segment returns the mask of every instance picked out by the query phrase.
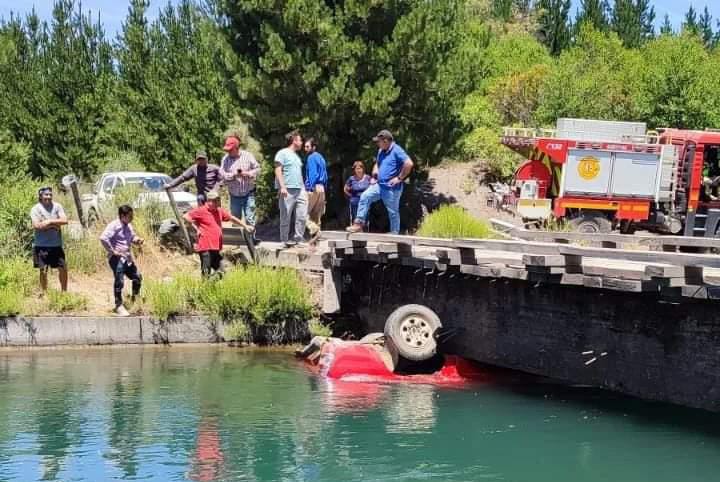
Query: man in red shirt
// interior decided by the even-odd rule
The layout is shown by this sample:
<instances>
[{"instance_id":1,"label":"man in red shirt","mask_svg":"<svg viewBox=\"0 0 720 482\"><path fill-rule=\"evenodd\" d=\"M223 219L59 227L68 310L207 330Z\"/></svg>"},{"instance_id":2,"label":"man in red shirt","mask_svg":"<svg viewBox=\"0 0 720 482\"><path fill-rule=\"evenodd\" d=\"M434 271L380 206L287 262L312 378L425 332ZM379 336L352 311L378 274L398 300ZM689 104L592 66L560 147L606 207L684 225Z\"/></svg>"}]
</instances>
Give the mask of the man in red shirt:
<instances>
[{"instance_id":1,"label":"man in red shirt","mask_svg":"<svg viewBox=\"0 0 720 482\"><path fill-rule=\"evenodd\" d=\"M195 246L195 250L200 256L202 276L207 277L213 272L222 273L221 264L222 257L220 253L222 246L222 222L231 221L236 224L246 227L245 223L220 207L220 198L218 192L212 191L207 194L207 201L204 205L191 210L184 215L184 219L195 228L198 240Z\"/></svg>"}]
</instances>

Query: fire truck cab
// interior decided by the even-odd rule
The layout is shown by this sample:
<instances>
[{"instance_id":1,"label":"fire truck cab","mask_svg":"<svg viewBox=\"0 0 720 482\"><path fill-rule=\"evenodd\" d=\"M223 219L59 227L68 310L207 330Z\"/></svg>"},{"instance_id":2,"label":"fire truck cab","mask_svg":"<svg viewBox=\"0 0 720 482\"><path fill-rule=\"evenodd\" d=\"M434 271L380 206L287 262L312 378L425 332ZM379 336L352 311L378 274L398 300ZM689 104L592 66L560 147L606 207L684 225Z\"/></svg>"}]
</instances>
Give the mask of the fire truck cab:
<instances>
[{"instance_id":1,"label":"fire truck cab","mask_svg":"<svg viewBox=\"0 0 720 482\"><path fill-rule=\"evenodd\" d=\"M506 128L502 140L503 144L527 158L515 172L512 185L517 213L526 221L543 221L553 217L566 220L574 230L584 232L608 232L616 228L627 234L639 228L656 232L713 237L720 235L720 131L695 131L675 129L648 131L644 123L558 118L555 130Z\"/></svg>"}]
</instances>

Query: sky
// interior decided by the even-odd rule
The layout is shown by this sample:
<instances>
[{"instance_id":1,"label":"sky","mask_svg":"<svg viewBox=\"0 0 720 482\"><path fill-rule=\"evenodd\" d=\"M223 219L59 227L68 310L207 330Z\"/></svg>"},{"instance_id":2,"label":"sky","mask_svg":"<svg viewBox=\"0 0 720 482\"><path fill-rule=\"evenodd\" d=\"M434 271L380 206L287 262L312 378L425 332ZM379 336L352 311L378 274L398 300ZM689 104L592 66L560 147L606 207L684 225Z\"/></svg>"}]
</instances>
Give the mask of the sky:
<instances>
[{"instance_id":1,"label":"sky","mask_svg":"<svg viewBox=\"0 0 720 482\"><path fill-rule=\"evenodd\" d=\"M700 12L707 5L714 19L713 23L720 18L720 1L714 0L655 0L651 2L655 8L657 25L661 23L666 12L669 16L671 21L677 28L680 24L685 13L691 4ZM125 0L82 0L84 10L90 10L95 14L99 12L107 33L112 39L120 29L127 12L129 2ZM11 11L24 14L32 10L33 6L41 17L45 19L49 18L52 7L52 0L0 0L0 16L8 17ZM166 4L168 0L151 0L149 15L151 19L156 17L159 9ZM573 5L571 10L574 15L581 0L572 0Z\"/></svg>"}]
</instances>

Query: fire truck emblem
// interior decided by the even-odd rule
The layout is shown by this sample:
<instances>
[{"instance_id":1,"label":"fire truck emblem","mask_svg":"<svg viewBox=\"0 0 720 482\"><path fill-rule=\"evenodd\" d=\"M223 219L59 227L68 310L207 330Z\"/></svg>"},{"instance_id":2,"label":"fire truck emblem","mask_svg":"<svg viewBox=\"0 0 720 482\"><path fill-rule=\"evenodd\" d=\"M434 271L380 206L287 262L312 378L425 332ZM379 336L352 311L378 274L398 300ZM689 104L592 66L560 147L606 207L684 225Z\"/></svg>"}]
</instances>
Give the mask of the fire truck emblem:
<instances>
[{"instance_id":1,"label":"fire truck emblem","mask_svg":"<svg viewBox=\"0 0 720 482\"><path fill-rule=\"evenodd\" d=\"M590 156L580 159L577 167L578 173L581 178L588 181L595 179L598 175L600 171L600 162L597 158Z\"/></svg>"}]
</instances>

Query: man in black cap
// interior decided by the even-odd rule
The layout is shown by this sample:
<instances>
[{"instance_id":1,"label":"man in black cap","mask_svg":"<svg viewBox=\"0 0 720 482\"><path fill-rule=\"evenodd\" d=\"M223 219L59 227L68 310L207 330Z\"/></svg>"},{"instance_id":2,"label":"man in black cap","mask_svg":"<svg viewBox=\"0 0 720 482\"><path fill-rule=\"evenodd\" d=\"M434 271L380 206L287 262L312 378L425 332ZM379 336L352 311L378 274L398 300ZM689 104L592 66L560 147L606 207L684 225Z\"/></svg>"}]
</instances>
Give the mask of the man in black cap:
<instances>
[{"instance_id":1,"label":"man in black cap","mask_svg":"<svg viewBox=\"0 0 720 482\"><path fill-rule=\"evenodd\" d=\"M173 188L191 179L195 179L197 194L198 205L204 205L207 194L212 191L217 191L222 184L222 178L219 166L208 163L208 157L205 151L199 149L195 156L195 164L188 168L185 172L165 186L167 188Z\"/></svg>"},{"instance_id":2,"label":"man in black cap","mask_svg":"<svg viewBox=\"0 0 720 482\"><path fill-rule=\"evenodd\" d=\"M413 162L401 146L395 143L392 133L386 129L382 129L373 139L378 148L378 152L372 174L371 186L363 192L359 202L356 218L351 226L346 229L350 232L361 232L367 220L368 212L371 204L381 199L387 210L390 222L390 232L398 235L400 228L400 218L399 205L403 190L404 182L413 170Z\"/></svg>"}]
</instances>

